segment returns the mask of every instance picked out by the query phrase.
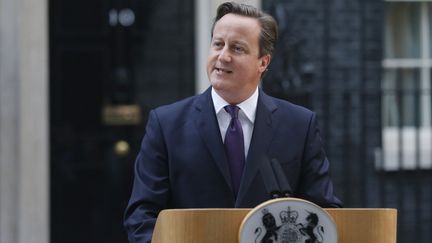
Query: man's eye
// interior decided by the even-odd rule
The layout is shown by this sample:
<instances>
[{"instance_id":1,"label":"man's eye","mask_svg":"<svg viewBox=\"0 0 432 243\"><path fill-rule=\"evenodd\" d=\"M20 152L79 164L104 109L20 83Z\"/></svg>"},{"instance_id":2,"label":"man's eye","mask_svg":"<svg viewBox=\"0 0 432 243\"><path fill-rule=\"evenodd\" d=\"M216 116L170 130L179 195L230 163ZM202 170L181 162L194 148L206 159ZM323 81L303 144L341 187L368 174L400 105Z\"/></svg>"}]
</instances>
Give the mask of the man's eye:
<instances>
[{"instance_id":1,"label":"man's eye","mask_svg":"<svg viewBox=\"0 0 432 243\"><path fill-rule=\"evenodd\" d=\"M242 53L244 52L244 48L239 46L235 46L234 48L233 46L233 49L235 52Z\"/></svg>"},{"instance_id":2,"label":"man's eye","mask_svg":"<svg viewBox=\"0 0 432 243\"><path fill-rule=\"evenodd\" d=\"M213 42L213 46L216 47L222 47L223 46L222 42Z\"/></svg>"}]
</instances>

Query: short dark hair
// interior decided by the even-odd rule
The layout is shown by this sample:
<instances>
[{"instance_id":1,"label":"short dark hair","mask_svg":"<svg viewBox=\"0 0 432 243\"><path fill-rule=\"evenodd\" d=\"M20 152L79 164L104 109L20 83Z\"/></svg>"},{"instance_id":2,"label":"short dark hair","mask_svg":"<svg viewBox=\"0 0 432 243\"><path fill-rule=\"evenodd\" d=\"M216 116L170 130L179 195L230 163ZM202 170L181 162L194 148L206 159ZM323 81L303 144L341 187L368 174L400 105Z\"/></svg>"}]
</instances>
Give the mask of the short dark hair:
<instances>
[{"instance_id":1,"label":"short dark hair","mask_svg":"<svg viewBox=\"0 0 432 243\"><path fill-rule=\"evenodd\" d=\"M278 29L277 24L274 18L268 14L265 13L252 6L244 4L232 2L226 2L219 5L211 30L211 37L213 37L213 33L215 25L223 16L230 13L242 16L249 17L257 19L261 27L261 30L259 40L259 56L261 57L267 54L272 55L275 48L278 37Z\"/></svg>"}]
</instances>

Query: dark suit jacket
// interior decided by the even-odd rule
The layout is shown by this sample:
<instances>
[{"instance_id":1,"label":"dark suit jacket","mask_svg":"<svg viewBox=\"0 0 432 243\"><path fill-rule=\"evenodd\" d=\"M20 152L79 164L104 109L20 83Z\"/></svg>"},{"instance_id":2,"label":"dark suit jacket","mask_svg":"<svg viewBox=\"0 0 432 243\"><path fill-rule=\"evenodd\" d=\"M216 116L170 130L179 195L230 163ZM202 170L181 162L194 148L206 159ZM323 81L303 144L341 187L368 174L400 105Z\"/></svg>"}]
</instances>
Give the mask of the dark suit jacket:
<instances>
[{"instance_id":1,"label":"dark suit jacket","mask_svg":"<svg viewBox=\"0 0 432 243\"><path fill-rule=\"evenodd\" d=\"M337 207L341 205L340 201L334 196L332 183L329 177L329 163L325 155L316 120L315 114L309 110L269 96L260 90L253 133L240 188L237 199L233 194L228 164L211 96L211 89L201 94L151 111L139 154L136 160L134 184L129 204L125 213L125 225L131 242L150 242L156 218L161 210L169 208L250 208L270 199L264 180L269 176L260 169L271 159L277 159L282 167L291 188L291 195L311 201L323 207Z\"/></svg>"}]
</instances>

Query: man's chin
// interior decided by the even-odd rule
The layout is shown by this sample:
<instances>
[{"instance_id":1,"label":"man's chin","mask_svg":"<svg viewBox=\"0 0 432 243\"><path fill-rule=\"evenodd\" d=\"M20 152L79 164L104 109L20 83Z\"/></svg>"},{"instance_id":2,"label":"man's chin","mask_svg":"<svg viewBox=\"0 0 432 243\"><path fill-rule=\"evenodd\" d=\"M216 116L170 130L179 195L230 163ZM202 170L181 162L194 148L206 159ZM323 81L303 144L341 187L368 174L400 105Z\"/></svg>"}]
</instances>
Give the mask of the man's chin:
<instances>
[{"instance_id":1,"label":"man's chin","mask_svg":"<svg viewBox=\"0 0 432 243\"><path fill-rule=\"evenodd\" d=\"M223 80L213 80L210 82L212 86L215 90L219 90L221 91L226 90L229 86L227 81Z\"/></svg>"}]
</instances>

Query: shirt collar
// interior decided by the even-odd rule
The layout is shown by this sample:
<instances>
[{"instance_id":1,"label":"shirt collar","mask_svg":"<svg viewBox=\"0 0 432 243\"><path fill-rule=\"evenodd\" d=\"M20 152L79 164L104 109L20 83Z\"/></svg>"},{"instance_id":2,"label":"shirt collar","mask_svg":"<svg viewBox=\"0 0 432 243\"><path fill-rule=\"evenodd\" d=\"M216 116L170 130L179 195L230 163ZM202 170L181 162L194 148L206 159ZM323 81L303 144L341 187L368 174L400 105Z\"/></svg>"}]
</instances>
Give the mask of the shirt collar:
<instances>
[{"instance_id":1,"label":"shirt collar","mask_svg":"<svg viewBox=\"0 0 432 243\"><path fill-rule=\"evenodd\" d=\"M258 91L258 86L255 91L249 98L237 105L243 112L250 122L254 123L255 118L259 92ZM222 97L218 95L214 89L212 87L211 93L214 106L216 114L218 114L225 106L229 105L229 103L225 101Z\"/></svg>"}]
</instances>

